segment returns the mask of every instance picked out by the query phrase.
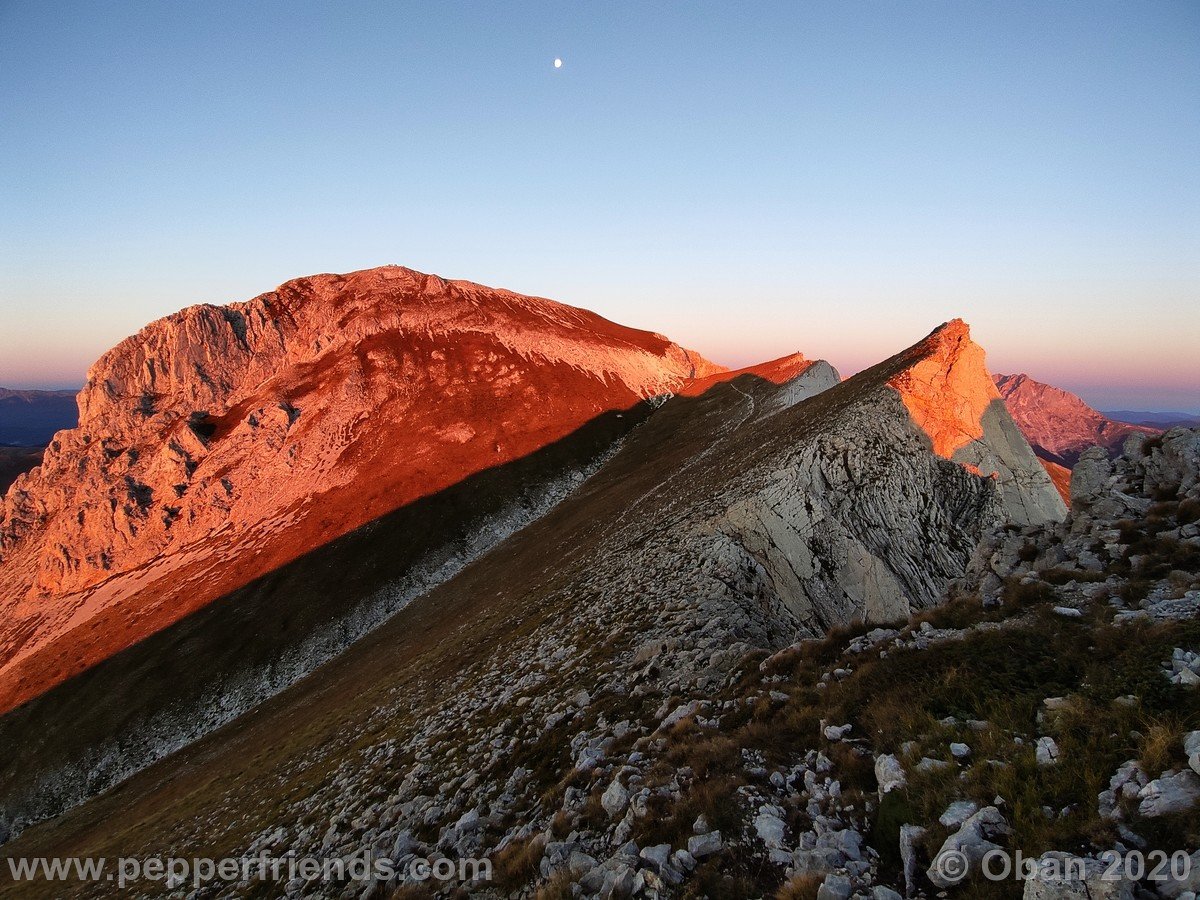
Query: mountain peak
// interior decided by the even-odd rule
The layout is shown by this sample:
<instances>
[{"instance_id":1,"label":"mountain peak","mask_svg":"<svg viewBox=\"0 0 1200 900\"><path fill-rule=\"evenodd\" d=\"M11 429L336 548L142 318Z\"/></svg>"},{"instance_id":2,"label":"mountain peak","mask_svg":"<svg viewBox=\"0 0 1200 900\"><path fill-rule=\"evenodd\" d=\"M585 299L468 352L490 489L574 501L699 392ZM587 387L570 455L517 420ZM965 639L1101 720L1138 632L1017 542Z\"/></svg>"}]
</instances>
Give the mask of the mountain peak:
<instances>
[{"instance_id":1,"label":"mountain peak","mask_svg":"<svg viewBox=\"0 0 1200 900\"><path fill-rule=\"evenodd\" d=\"M1011 414L1040 458L1045 461L1069 468L1073 466L1083 451L1092 446L1101 446L1114 453L1129 435L1134 433L1155 434L1159 430L1145 426L1132 425L1112 419L1092 408L1080 397L1060 388L1040 382L1022 373L1014 375L995 375L995 383Z\"/></svg>"},{"instance_id":2,"label":"mountain peak","mask_svg":"<svg viewBox=\"0 0 1200 900\"><path fill-rule=\"evenodd\" d=\"M985 351L971 339L969 326L961 319L953 319L931 332L927 337L886 364L891 375L887 384L898 392L913 421L927 435L936 454L996 480L1011 520L1035 524L1062 518L1066 507L1010 416L986 366Z\"/></svg>"},{"instance_id":3,"label":"mountain peak","mask_svg":"<svg viewBox=\"0 0 1200 900\"><path fill-rule=\"evenodd\" d=\"M0 502L0 708L6 707L299 556L391 511L562 440L598 417L632 407L724 369L661 336L620 325L582 308L393 266L301 277L243 303L193 306L151 323L104 354L92 367L79 397L80 427L59 433L40 467L19 477ZM69 660L57 660L54 646L69 631L81 632ZM11 667L23 661L34 669L22 674Z\"/></svg>"},{"instance_id":4,"label":"mountain peak","mask_svg":"<svg viewBox=\"0 0 1200 900\"><path fill-rule=\"evenodd\" d=\"M984 350L970 338L970 327L962 319L956 318L940 326L907 352L908 365L890 380L890 384L900 393L914 420L929 435L935 452L946 458L953 458L958 449L983 436L982 419L987 408L999 395L986 369Z\"/></svg>"}]
</instances>

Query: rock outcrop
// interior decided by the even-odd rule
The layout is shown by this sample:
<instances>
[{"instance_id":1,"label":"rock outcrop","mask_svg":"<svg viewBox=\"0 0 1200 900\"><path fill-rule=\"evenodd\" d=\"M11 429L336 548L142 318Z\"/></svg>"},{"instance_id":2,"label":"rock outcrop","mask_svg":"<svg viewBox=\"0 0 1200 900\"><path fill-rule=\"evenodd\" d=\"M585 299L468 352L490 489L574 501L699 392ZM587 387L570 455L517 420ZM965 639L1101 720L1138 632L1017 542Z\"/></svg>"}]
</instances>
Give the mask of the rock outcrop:
<instances>
[{"instance_id":1,"label":"rock outcrop","mask_svg":"<svg viewBox=\"0 0 1200 900\"><path fill-rule=\"evenodd\" d=\"M619 326L588 311L392 266L353 273L297 279L243 304L192 307L148 326L107 353L93 366L79 398L79 427L56 435L40 467L16 479L0 505L0 710L8 709L266 573L399 507L558 441L598 416L671 392L722 369L661 336Z\"/></svg>"},{"instance_id":2,"label":"rock outcrop","mask_svg":"<svg viewBox=\"0 0 1200 900\"><path fill-rule=\"evenodd\" d=\"M598 690L625 690L647 678L698 697L725 684L741 657L752 648L775 650L853 621L888 622L938 603L950 581L960 577L983 536L1001 523L1045 523L1063 515L1062 503L1001 405L965 325L953 321L898 356L843 382L828 363L791 360L717 382L699 396L675 396L658 406L598 471L551 511L403 609L333 664L338 671L383 641L410 647L409 638L465 621L488 629L485 671L445 643L415 645L399 666L423 679L430 666L444 673L419 691L435 688L446 707L428 722L463 721L501 701L491 693L524 682L541 686L521 717L540 733L553 727L559 698L586 707ZM212 680L228 645L229 624L206 610L0 720L0 739L23 748L0 795L12 821L39 819L144 766L162 753L194 739L221 719L197 715L192 681ZM318 552L284 566L244 609L271 608L282 592L297 612L330 601L309 584L330 585L326 555ZM372 523L366 543L341 543L335 566L349 574L379 566L375 553L407 541L402 525L388 517ZM187 684L188 693L139 694L131 685L151 666L165 685ZM574 765L587 770L598 758L586 742L571 748ZM697 713L696 706L659 713L664 730ZM341 603L359 587L349 579L329 586ZM117 713L130 725L118 738L104 728ZM250 692L223 705L238 711L262 696ZM120 713L95 703L106 696L123 698ZM536 745L535 736L521 732L516 745ZM794 376L780 386L770 377L782 371ZM529 616L554 622L531 630ZM92 778L78 778L82 759Z\"/></svg>"}]
</instances>

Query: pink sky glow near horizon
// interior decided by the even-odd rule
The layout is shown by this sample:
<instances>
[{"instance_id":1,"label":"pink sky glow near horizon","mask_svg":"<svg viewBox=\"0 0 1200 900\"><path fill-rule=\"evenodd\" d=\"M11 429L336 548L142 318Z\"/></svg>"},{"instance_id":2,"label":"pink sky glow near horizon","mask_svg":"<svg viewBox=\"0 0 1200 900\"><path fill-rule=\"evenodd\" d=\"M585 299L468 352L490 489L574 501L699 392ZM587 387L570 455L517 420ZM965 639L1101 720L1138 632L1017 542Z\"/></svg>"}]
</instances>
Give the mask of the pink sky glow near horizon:
<instances>
[{"instance_id":1,"label":"pink sky glow near horizon","mask_svg":"<svg viewBox=\"0 0 1200 900\"><path fill-rule=\"evenodd\" d=\"M0 386L77 388L97 356L147 323L191 304L243 301L298 276L395 264L586 307L622 325L658 332L727 366L755 363L796 351L851 372L899 352L951 317L968 321L994 372L1021 373L1077 393L1096 408L1200 411L1200 5L1192 0L858 4L831 2L690 3L320 4L308 0L182 4L51 4L17 0L0 6Z\"/></svg>"},{"instance_id":2,"label":"pink sky glow near horizon","mask_svg":"<svg viewBox=\"0 0 1200 900\"><path fill-rule=\"evenodd\" d=\"M972 326L972 337L987 350L988 368L994 373L1025 373L1038 380L1075 392L1096 408L1200 412L1200 354L1188 352L1200 343L1200 329L1181 318L1169 343L1147 329L1134 329L1124 316L1098 316L1084 329L1071 321L1072 312L1039 307L1035 301L1003 303L984 301L938 303L944 313L930 317L930 304L891 303L879 295L860 302L809 301L757 300L770 311L764 319L739 313L737 302L722 302L714 292L705 303L665 291L665 300L626 297L606 302L599 292L581 290L590 300L574 302L624 325L659 332L723 365L738 368L797 352L831 361L845 377L882 360L917 341L943 321L960 316ZM53 302L44 306L53 327L34 314L1 337L0 386L25 389L78 389L89 366L105 351L141 328L127 302L91 305L96 316L72 323L70 315L56 315ZM262 291L252 289L217 302L244 300ZM1196 333L1196 345L1180 339L1189 328ZM665 320L682 309L686 311L676 323Z\"/></svg>"}]
</instances>

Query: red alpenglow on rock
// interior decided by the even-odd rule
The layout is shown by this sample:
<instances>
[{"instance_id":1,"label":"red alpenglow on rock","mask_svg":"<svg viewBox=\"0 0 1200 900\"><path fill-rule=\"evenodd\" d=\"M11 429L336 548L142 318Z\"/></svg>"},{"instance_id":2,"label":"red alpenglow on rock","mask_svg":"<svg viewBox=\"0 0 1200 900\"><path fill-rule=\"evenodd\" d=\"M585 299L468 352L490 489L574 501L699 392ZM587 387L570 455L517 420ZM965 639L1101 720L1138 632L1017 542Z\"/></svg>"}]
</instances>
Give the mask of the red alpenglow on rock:
<instances>
[{"instance_id":1,"label":"red alpenglow on rock","mask_svg":"<svg viewBox=\"0 0 1200 900\"><path fill-rule=\"evenodd\" d=\"M724 370L661 336L617 325L583 309L396 267L298 279L243 304L192 307L151 324L104 355L92 368L80 397L80 427L57 435L41 467L17 479L0 507L0 712L12 707L321 544L474 473L522 457L564 437L594 418Z\"/></svg>"},{"instance_id":2,"label":"red alpenglow on rock","mask_svg":"<svg viewBox=\"0 0 1200 900\"><path fill-rule=\"evenodd\" d=\"M1161 433L1156 429L1112 420L1089 406L1078 396L1056 387L1039 382L1024 374L995 376L996 385L1014 419L1040 458L1067 468L1073 467L1083 450L1093 446L1102 446L1113 452L1117 451L1129 435L1134 433L1153 434Z\"/></svg>"}]
</instances>

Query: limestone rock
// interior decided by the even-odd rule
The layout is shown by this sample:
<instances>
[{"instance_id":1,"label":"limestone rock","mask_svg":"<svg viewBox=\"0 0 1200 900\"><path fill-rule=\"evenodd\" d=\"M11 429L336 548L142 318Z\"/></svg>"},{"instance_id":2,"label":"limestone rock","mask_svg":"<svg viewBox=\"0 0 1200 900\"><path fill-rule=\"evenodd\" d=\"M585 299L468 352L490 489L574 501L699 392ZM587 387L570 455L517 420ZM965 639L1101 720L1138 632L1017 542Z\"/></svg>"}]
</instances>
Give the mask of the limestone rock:
<instances>
[{"instance_id":1,"label":"limestone rock","mask_svg":"<svg viewBox=\"0 0 1200 900\"><path fill-rule=\"evenodd\" d=\"M957 832L947 837L925 874L937 888L946 889L959 883L978 869L983 857L991 850L999 849L999 845L993 842L992 838L1010 833L1010 828L996 807L990 806L982 809L965 820ZM960 873L943 861L948 857L958 855L966 864L967 868Z\"/></svg>"},{"instance_id":2,"label":"limestone rock","mask_svg":"<svg viewBox=\"0 0 1200 900\"><path fill-rule=\"evenodd\" d=\"M877 757L874 768L878 786L878 792L881 797L890 791L902 788L906 785L907 781L903 767L896 756L891 754L885 754Z\"/></svg>"},{"instance_id":3,"label":"limestone rock","mask_svg":"<svg viewBox=\"0 0 1200 900\"><path fill-rule=\"evenodd\" d=\"M1189 811L1200 799L1200 777L1190 769L1175 773L1166 773L1149 783L1138 792L1140 802L1138 810L1142 816L1155 817Z\"/></svg>"},{"instance_id":4,"label":"limestone rock","mask_svg":"<svg viewBox=\"0 0 1200 900\"><path fill-rule=\"evenodd\" d=\"M1096 859L1076 857L1066 853L1050 852L1040 857L1032 876L1024 881L1023 900L1133 900L1133 884L1123 877L1109 879L1104 877L1109 867L1108 863Z\"/></svg>"}]
</instances>

